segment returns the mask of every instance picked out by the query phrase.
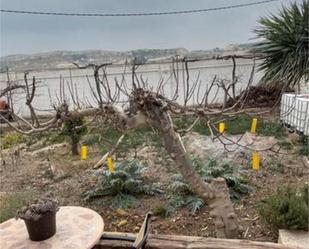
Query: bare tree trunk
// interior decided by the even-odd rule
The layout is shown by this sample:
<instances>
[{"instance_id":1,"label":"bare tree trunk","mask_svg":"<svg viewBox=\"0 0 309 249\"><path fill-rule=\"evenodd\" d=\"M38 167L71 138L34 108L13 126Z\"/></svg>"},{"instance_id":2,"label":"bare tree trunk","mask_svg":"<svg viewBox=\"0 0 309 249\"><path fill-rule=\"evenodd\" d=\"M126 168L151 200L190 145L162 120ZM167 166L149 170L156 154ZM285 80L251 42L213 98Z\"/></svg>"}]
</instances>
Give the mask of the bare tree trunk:
<instances>
[{"instance_id":1,"label":"bare tree trunk","mask_svg":"<svg viewBox=\"0 0 309 249\"><path fill-rule=\"evenodd\" d=\"M149 121L148 122L155 126L161 133L163 140L165 149L166 149L173 160L175 161L179 171L185 180L193 189L210 207L212 209L211 214L213 216L215 225L217 230L217 237L235 238L238 234L238 224L235 212L229 196L229 192L225 180L221 178L215 180L210 184L204 182L195 170L182 142L180 135L174 131L172 119L167 111L162 105L154 96L148 95L147 101L147 103L143 102L142 104L143 105L136 107L142 111Z\"/></svg>"},{"instance_id":2,"label":"bare tree trunk","mask_svg":"<svg viewBox=\"0 0 309 249\"><path fill-rule=\"evenodd\" d=\"M73 156L79 155L78 146L78 142L74 140L71 140L71 151Z\"/></svg>"}]
</instances>

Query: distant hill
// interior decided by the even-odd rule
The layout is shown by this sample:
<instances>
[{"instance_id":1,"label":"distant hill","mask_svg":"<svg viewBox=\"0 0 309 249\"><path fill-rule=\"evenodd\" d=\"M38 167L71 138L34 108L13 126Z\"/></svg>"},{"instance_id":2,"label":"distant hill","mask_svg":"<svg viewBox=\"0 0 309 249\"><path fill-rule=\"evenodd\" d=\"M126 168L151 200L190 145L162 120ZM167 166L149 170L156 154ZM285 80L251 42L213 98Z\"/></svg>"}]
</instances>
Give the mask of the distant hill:
<instances>
[{"instance_id":1,"label":"distant hill","mask_svg":"<svg viewBox=\"0 0 309 249\"><path fill-rule=\"evenodd\" d=\"M43 70L47 70L65 68L72 68L74 63L84 65L92 63L95 64L110 62L114 64L119 64L123 63L127 60L129 61L135 58L142 62L157 60L168 58L175 56L185 57L185 56L198 58L209 55L222 54L226 50L218 48L207 50L202 50L190 51L184 48L174 48L172 49L141 49L121 52L117 51L94 50L76 51L56 51L26 55L26 54L9 55L0 58L0 72L5 72L8 67L10 71ZM247 50L250 46L250 44L234 44L232 46L233 50Z\"/></svg>"}]
</instances>

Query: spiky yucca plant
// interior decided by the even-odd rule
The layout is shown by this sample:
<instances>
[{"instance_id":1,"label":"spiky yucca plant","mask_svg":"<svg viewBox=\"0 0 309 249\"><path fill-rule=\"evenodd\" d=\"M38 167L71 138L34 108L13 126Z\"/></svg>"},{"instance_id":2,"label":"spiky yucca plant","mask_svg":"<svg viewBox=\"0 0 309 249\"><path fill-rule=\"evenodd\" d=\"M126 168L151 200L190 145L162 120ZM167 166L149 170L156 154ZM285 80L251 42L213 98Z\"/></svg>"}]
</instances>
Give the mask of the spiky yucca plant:
<instances>
[{"instance_id":1,"label":"spiky yucca plant","mask_svg":"<svg viewBox=\"0 0 309 249\"><path fill-rule=\"evenodd\" d=\"M308 80L309 56L309 37L308 33L309 7L309 0L303 0L302 4L293 3L288 7L283 7L279 14L272 14L269 16L260 18L259 22L260 26L255 31L257 37L263 39L261 42L257 43L254 49L258 52L263 54L264 60L260 66L259 69L264 71L263 84L271 86L275 86L274 84L280 83L280 86L293 87L300 83L302 79Z\"/></svg>"}]
</instances>

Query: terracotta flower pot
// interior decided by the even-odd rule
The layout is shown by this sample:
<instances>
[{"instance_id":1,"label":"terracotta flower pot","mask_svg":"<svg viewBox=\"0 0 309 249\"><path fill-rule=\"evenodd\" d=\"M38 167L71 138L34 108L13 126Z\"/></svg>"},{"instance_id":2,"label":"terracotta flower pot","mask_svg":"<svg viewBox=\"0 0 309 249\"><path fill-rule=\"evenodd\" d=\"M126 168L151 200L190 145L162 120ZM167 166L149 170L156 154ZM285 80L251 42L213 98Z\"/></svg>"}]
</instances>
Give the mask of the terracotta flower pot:
<instances>
[{"instance_id":1,"label":"terracotta flower pot","mask_svg":"<svg viewBox=\"0 0 309 249\"><path fill-rule=\"evenodd\" d=\"M30 240L35 241L40 241L45 240L53 236L56 232L56 212L48 212L44 214L37 220L33 219L25 219L24 221L26 225Z\"/></svg>"}]
</instances>

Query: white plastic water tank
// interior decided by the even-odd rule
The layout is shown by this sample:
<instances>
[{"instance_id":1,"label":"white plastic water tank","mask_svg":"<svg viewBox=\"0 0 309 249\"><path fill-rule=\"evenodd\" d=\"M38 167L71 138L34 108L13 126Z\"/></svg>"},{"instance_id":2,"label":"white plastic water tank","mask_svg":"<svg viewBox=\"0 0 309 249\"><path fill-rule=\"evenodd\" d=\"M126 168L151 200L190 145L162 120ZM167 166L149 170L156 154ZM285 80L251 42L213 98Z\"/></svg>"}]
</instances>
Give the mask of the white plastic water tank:
<instances>
[{"instance_id":1,"label":"white plastic water tank","mask_svg":"<svg viewBox=\"0 0 309 249\"><path fill-rule=\"evenodd\" d=\"M287 93L282 95L281 103L280 116L281 121L287 125L291 126L293 128L297 131L304 134L305 135L309 135L309 94L297 94Z\"/></svg>"}]
</instances>

